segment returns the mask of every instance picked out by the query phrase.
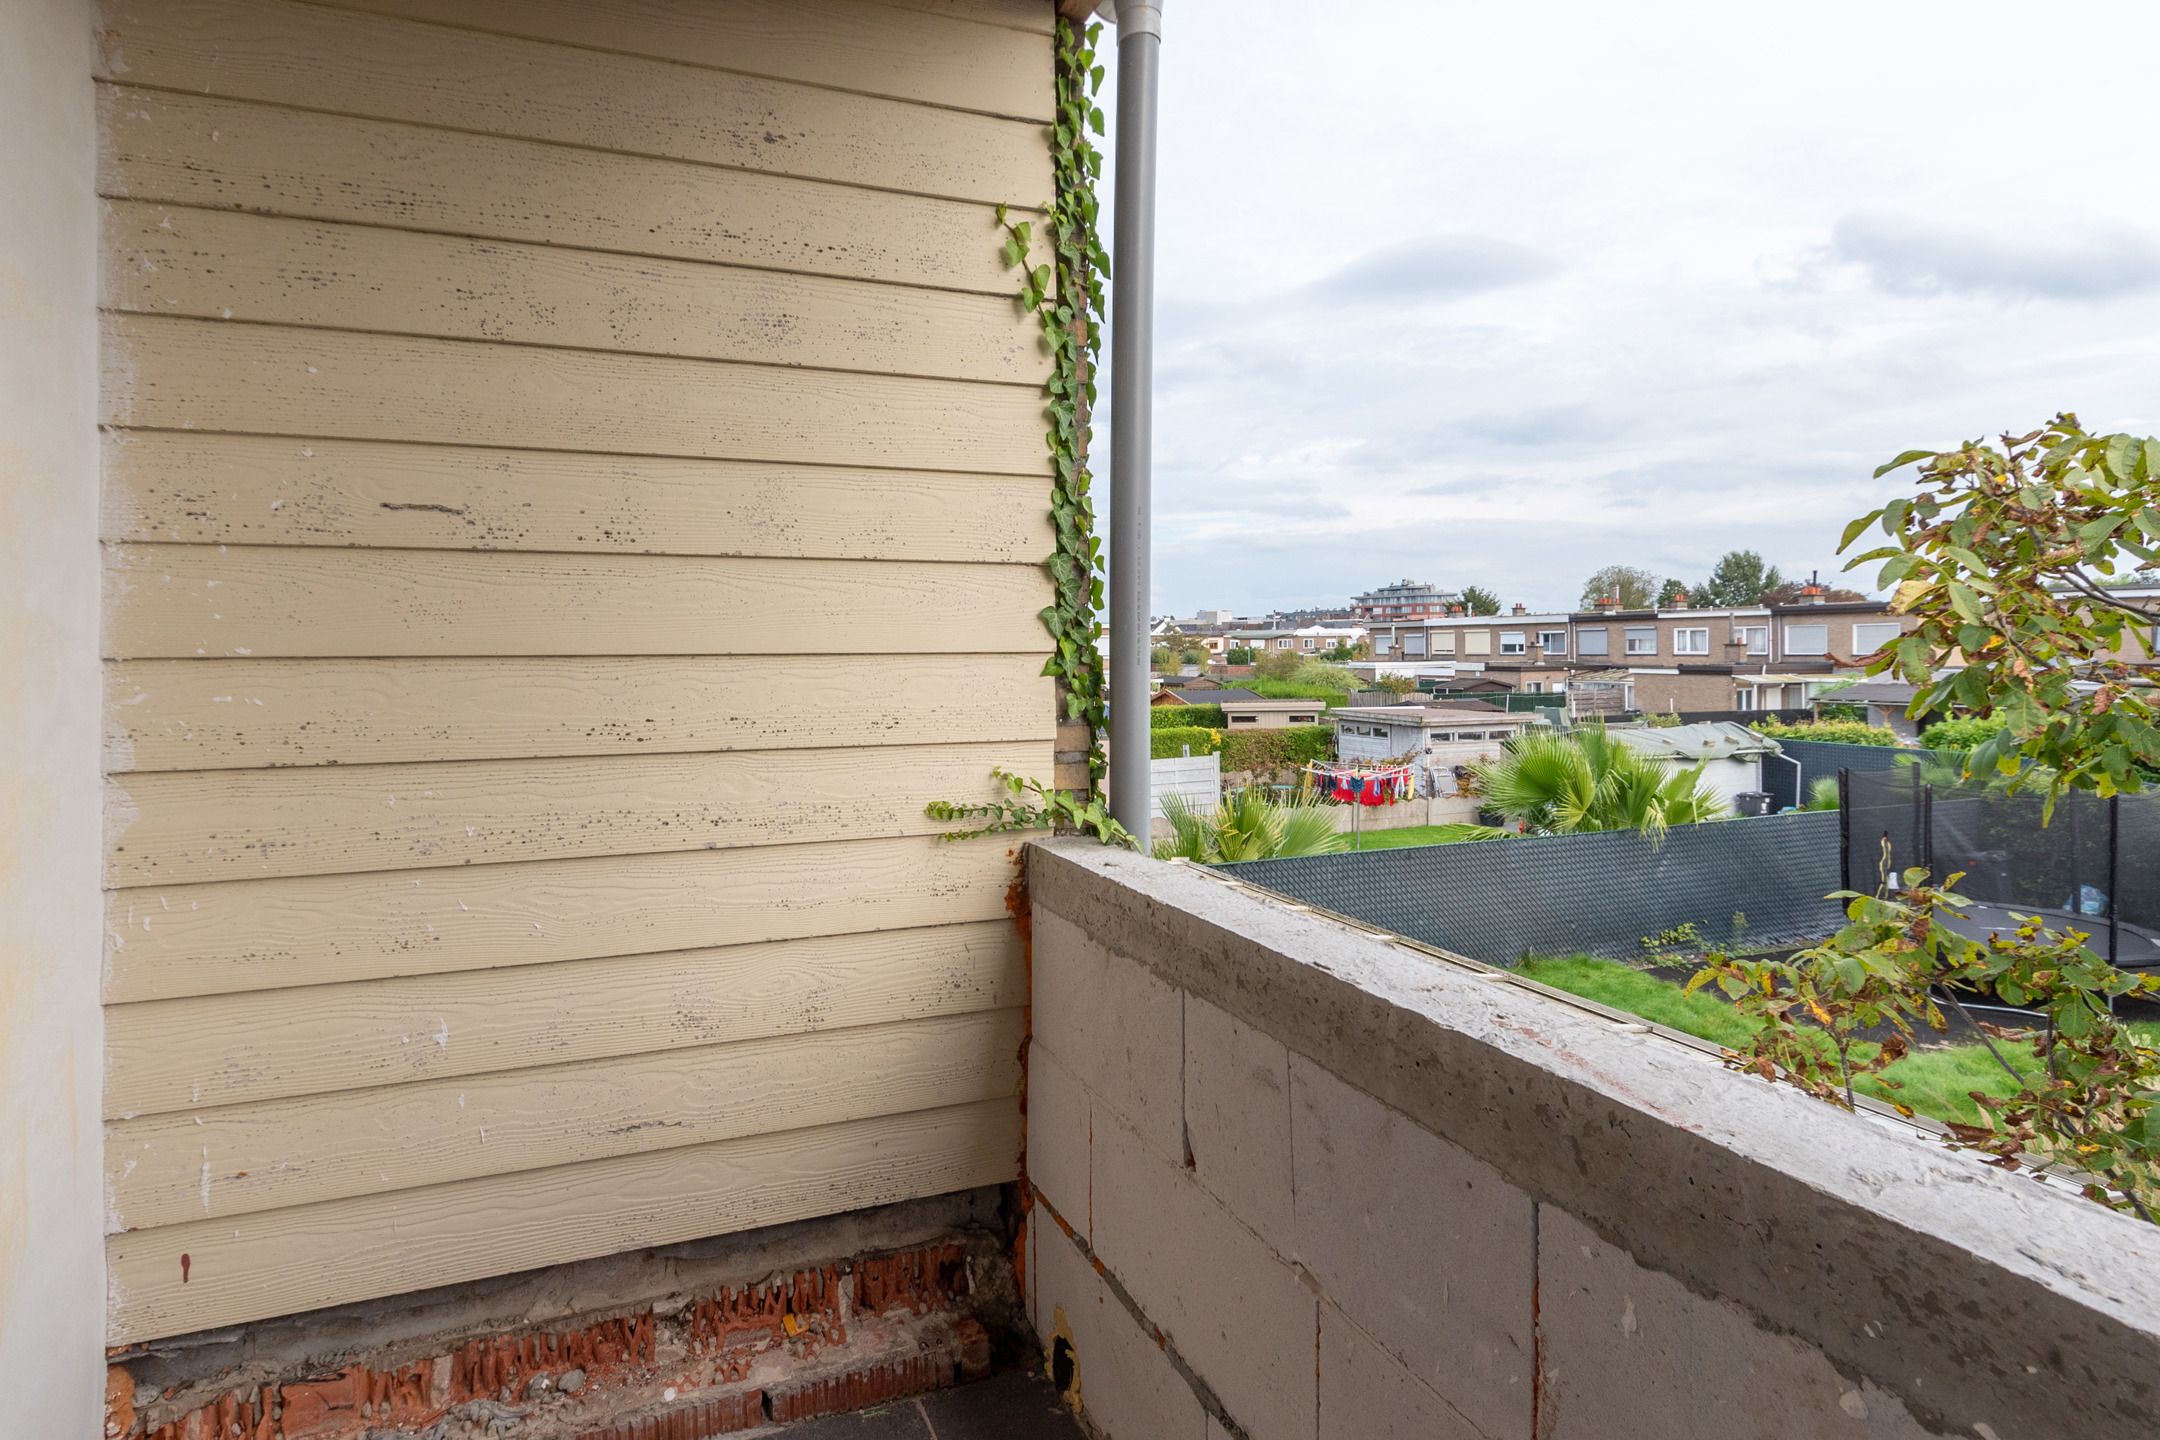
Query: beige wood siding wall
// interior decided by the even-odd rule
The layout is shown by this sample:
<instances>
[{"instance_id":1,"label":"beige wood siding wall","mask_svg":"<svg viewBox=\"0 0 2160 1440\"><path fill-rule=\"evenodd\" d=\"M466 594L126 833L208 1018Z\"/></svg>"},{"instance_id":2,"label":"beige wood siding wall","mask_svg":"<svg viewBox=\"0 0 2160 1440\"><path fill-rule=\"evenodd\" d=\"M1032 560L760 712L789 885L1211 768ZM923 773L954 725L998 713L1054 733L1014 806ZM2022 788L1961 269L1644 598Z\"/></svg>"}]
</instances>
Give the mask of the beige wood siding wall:
<instances>
[{"instance_id":1,"label":"beige wood siding wall","mask_svg":"<svg viewBox=\"0 0 2160 1440\"><path fill-rule=\"evenodd\" d=\"M113 0L102 71L109 817L107 1156L112 1340L126 1342L1010 1178L1026 979L1006 904L1008 846L939 842L924 802L986 795L991 766L1050 773L1054 707L1042 666L1048 478L1038 391L1049 365L998 261L993 206L1048 198L1049 0Z\"/></svg>"}]
</instances>

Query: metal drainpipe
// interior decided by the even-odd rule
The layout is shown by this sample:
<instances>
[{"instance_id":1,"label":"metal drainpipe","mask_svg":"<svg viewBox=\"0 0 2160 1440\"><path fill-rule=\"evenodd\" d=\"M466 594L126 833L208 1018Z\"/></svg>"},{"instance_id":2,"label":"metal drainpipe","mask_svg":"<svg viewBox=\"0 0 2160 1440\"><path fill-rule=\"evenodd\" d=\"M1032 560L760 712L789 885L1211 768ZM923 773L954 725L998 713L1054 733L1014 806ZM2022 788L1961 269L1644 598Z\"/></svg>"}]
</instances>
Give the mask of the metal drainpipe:
<instances>
[{"instance_id":1,"label":"metal drainpipe","mask_svg":"<svg viewBox=\"0 0 2160 1440\"><path fill-rule=\"evenodd\" d=\"M1110 808L1112 816L1145 845L1151 826L1149 671L1153 306L1158 72L1161 40L1159 0L1123 0L1115 6L1118 46L1115 218L1112 259L1111 516L1107 587L1109 592Z\"/></svg>"}]
</instances>

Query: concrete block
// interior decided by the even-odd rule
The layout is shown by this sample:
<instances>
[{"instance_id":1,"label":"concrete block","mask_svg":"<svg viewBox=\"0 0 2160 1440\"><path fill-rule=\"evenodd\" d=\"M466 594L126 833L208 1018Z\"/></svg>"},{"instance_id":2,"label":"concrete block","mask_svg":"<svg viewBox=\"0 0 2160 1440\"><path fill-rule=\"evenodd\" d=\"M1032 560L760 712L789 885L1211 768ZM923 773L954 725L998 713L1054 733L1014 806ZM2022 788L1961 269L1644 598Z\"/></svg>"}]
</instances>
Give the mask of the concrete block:
<instances>
[{"instance_id":1,"label":"concrete block","mask_svg":"<svg viewBox=\"0 0 2160 1440\"><path fill-rule=\"evenodd\" d=\"M1286 1251L1293 1245L1290 1148L1289 1055L1283 1044L1237 1020L1213 1005L1187 997L1185 1004L1184 1090L1186 1144L1199 1183L1275 1248Z\"/></svg>"},{"instance_id":2,"label":"concrete block","mask_svg":"<svg viewBox=\"0 0 2160 1440\"><path fill-rule=\"evenodd\" d=\"M1329 1304L1321 1304L1318 1425L1319 1440L1484 1440L1468 1421Z\"/></svg>"},{"instance_id":3,"label":"concrete block","mask_svg":"<svg viewBox=\"0 0 2160 1440\"><path fill-rule=\"evenodd\" d=\"M1531 1422L1533 1357L1534 1202L1486 1165L1300 1056L1291 1057L1294 1198L1298 1255L1341 1311L1492 1440L1528 1440Z\"/></svg>"},{"instance_id":4,"label":"concrete block","mask_svg":"<svg viewBox=\"0 0 2160 1440\"><path fill-rule=\"evenodd\" d=\"M1028 1048L1026 1133L1028 1178L1035 1191L1081 1234L1089 1235L1089 1154L1092 1120L1090 1096L1082 1081L1047 1047L1036 1042Z\"/></svg>"},{"instance_id":5,"label":"concrete block","mask_svg":"<svg viewBox=\"0 0 2160 1440\"><path fill-rule=\"evenodd\" d=\"M1314 1434L1316 1301L1297 1272L1197 1184L1183 1166L1164 1161L1123 1123L1097 1109L1094 1152L1095 1249L1098 1256L1191 1368L1215 1391L1225 1411L1254 1440L1310 1440Z\"/></svg>"},{"instance_id":6,"label":"concrete block","mask_svg":"<svg viewBox=\"0 0 2160 1440\"><path fill-rule=\"evenodd\" d=\"M1106 949L1069 921L1039 910L1034 920L1032 958L1032 1032L1035 1045L1046 1047L1066 1063L1101 1103L1125 1118L1159 1155L1178 1162L1183 1158L1182 1075L1182 995L1136 962Z\"/></svg>"},{"instance_id":7,"label":"concrete block","mask_svg":"<svg viewBox=\"0 0 2160 1440\"><path fill-rule=\"evenodd\" d=\"M1076 1368L1083 1414L1107 1440L1204 1440L1206 1416L1190 1385L1172 1364L1165 1350L1108 1288L1073 1241L1053 1225L1039 1231L1037 1286L1043 1319L1038 1331L1046 1354L1055 1360L1061 1318L1070 1363Z\"/></svg>"},{"instance_id":8,"label":"concrete block","mask_svg":"<svg viewBox=\"0 0 2160 1440\"><path fill-rule=\"evenodd\" d=\"M1815 1347L1761 1329L1735 1305L1698 1296L1670 1277L1643 1268L1565 1212L1546 1205L1539 1210L1540 1328L1544 1350L1541 1440L1816 1440L1915 1440L1938 1433L1920 1425L1896 1396L1867 1381L1848 1381Z\"/></svg>"}]
</instances>

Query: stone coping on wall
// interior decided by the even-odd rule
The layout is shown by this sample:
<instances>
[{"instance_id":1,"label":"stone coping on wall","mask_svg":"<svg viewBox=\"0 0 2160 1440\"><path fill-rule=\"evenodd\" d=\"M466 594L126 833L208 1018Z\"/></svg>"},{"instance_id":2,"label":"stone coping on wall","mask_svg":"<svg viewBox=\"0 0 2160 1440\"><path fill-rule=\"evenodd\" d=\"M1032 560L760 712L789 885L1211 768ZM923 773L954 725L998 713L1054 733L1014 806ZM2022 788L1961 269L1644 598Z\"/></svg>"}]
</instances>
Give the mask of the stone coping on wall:
<instances>
[{"instance_id":1,"label":"stone coping on wall","mask_svg":"<svg viewBox=\"0 0 2160 1440\"><path fill-rule=\"evenodd\" d=\"M2160 1231L2064 1191L1939 1148L1915 1133L1728 1070L1713 1057L1232 885L1201 870L1075 839L1028 847L1030 903L1072 922L1096 942L1277 1040L1491 1166L1534 1198L1569 1211L1601 1238L1700 1295L1738 1304L1767 1328L1816 1346L1842 1372L1896 1393L1919 1419L1949 1434L2150 1438L2160 1406Z\"/></svg>"}]
</instances>

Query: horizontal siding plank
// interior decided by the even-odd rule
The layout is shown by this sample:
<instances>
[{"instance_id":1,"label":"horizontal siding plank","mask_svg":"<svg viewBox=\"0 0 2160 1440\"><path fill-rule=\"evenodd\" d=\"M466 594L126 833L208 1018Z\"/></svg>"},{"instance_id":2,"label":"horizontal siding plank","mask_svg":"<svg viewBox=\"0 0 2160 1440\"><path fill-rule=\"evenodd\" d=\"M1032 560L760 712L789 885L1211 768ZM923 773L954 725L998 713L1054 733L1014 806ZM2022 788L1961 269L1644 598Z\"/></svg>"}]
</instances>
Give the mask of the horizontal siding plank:
<instances>
[{"instance_id":1,"label":"horizontal siding plank","mask_svg":"<svg viewBox=\"0 0 2160 1440\"><path fill-rule=\"evenodd\" d=\"M812 748L853 745L1048 739L1053 735L1053 691L1033 655L849 656L355 660L138 660L107 665L107 769L113 772ZM863 699L874 677L875 704Z\"/></svg>"},{"instance_id":2,"label":"horizontal siding plank","mask_svg":"<svg viewBox=\"0 0 2160 1440\"><path fill-rule=\"evenodd\" d=\"M115 200L106 209L102 304L130 312L553 346L1040 386L1050 370L1036 323L1010 298L496 241Z\"/></svg>"},{"instance_id":3,"label":"horizontal siding plank","mask_svg":"<svg viewBox=\"0 0 2160 1440\"><path fill-rule=\"evenodd\" d=\"M724 263L1011 296L1015 283L999 256L1000 232L990 205L913 196L745 171L212 98L100 85L100 194L120 198Z\"/></svg>"},{"instance_id":4,"label":"horizontal siding plank","mask_svg":"<svg viewBox=\"0 0 2160 1440\"><path fill-rule=\"evenodd\" d=\"M1055 0L884 0L895 7L994 24L1000 24L1048 35L1055 33L1056 15Z\"/></svg>"},{"instance_id":5,"label":"horizontal siding plank","mask_svg":"<svg viewBox=\"0 0 2160 1440\"><path fill-rule=\"evenodd\" d=\"M126 1343L439 1285L1002 1182L1018 1173L1019 1108L1001 1099L350 1199L128 1232L107 1241L109 1342Z\"/></svg>"},{"instance_id":6,"label":"horizontal siding plank","mask_svg":"<svg viewBox=\"0 0 2160 1440\"><path fill-rule=\"evenodd\" d=\"M775 465L748 462L161 431L107 431L105 437L105 539L202 544L307 545L1032 563L1051 553L1047 478Z\"/></svg>"},{"instance_id":7,"label":"horizontal siding plank","mask_svg":"<svg viewBox=\"0 0 2160 1440\"><path fill-rule=\"evenodd\" d=\"M300 549L150 545L108 547L106 615L110 658L262 655L268 657L859 653L864 651L1040 653L1045 643L1036 612L1050 599L1047 576L1036 567L891 562Z\"/></svg>"},{"instance_id":8,"label":"horizontal siding plank","mask_svg":"<svg viewBox=\"0 0 2160 1440\"><path fill-rule=\"evenodd\" d=\"M131 888L108 894L105 998L109 1003L448 972L997 919L1014 876L1012 839L996 837L959 843L927 838L880 839L616 858L560 860L422 871Z\"/></svg>"},{"instance_id":9,"label":"horizontal siding plank","mask_svg":"<svg viewBox=\"0 0 2160 1440\"><path fill-rule=\"evenodd\" d=\"M605 53L279 0L116 0L104 9L102 78L130 84L684 160L935 196L1038 206L1053 192L1049 153L1039 124L965 113L631 55ZM1048 14L1047 5L1021 0L1021 12Z\"/></svg>"},{"instance_id":10,"label":"horizontal siding plank","mask_svg":"<svg viewBox=\"0 0 2160 1440\"><path fill-rule=\"evenodd\" d=\"M114 1118L454 1077L1025 1005L1028 985L1015 926L1000 920L905 931L776 941L718 949L568 961L553 964L111 1006L106 1015L105 1114Z\"/></svg>"},{"instance_id":11,"label":"horizontal siding plank","mask_svg":"<svg viewBox=\"0 0 2160 1440\"><path fill-rule=\"evenodd\" d=\"M942 18L869 0L333 0L341 8L465 25L490 32L568 43L861 92L1040 121L1050 120L1052 47L1047 35Z\"/></svg>"},{"instance_id":12,"label":"horizontal siding plank","mask_svg":"<svg viewBox=\"0 0 2160 1440\"><path fill-rule=\"evenodd\" d=\"M107 315L103 420L113 425L753 460L1018 474L1048 473L1041 396L1027 387L258 325L233 325L187 318Z\"/></svg>"},{"instance_id":13,"label":"horizontal siding plank","mask_svg":"<svg viewBox=\"0 0 2160 1440\"><path fill-rule=\"evenodd\" d=\"M139 1229L519 1172L779 1131L1018 1096L1023 1014L1007 1010L787 1037L140 1118L106 1126L107 1191L113 1228Z\"/></svg>"},{"instance_id":14,"label":"horizontal siding plank","mask_svg":"<svg viewBox=\"0 0 2160 1440\"><path fill-rule=\"evenodd\" d=\"M112 887L364 872L942 833L952 827L923 813L931 800L989 801L1001 791L991 771L1041 775L1053 761L1048 741L991 744L873 747L825 750L164 773L108 781L106 883Z\"/></svg>"}]
</instances>

